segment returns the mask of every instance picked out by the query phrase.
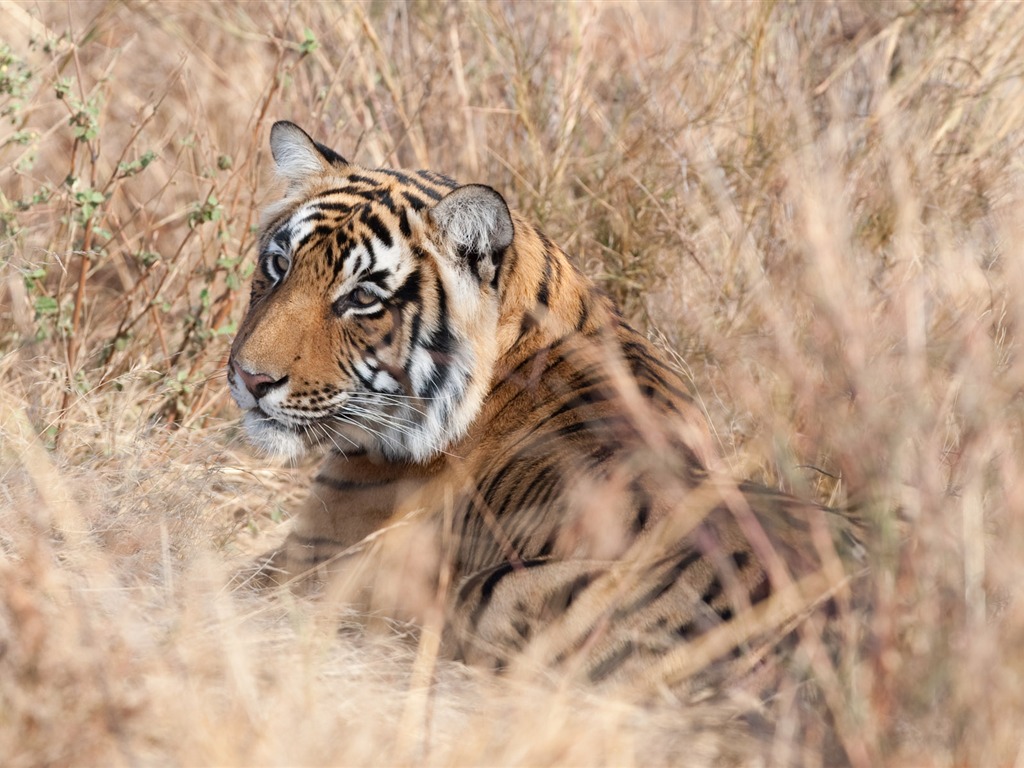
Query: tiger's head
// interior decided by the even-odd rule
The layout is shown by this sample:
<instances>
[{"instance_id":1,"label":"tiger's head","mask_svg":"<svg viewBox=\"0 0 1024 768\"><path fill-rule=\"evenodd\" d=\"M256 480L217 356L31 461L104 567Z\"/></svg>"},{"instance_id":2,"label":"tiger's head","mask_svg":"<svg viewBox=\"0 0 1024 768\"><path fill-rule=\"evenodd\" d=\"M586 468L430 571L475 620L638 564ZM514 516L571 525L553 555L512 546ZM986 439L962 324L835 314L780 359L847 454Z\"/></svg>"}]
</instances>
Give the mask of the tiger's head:
<instances>
[{"instance_id":1,"label":"tiger's head","mask_svg":"<svg viewBox=\"0 0 1024 768\"><path fill-rule=\"evenodd\" d=\"M289 122L278 122L272 127L270 144L278 175L288 184L284 197L266 212L259 236L259 253L249 306L229 355L228 381L251 441L268 452L293 458L316 446L347 452L373 451L397 461L427 461L463 435L481 408L497 355L498 285L503 258L513 241L514 224L504 199L490 187L458 184L430 171L369 170L354 165Z\"/></svg>"}]
</instances>

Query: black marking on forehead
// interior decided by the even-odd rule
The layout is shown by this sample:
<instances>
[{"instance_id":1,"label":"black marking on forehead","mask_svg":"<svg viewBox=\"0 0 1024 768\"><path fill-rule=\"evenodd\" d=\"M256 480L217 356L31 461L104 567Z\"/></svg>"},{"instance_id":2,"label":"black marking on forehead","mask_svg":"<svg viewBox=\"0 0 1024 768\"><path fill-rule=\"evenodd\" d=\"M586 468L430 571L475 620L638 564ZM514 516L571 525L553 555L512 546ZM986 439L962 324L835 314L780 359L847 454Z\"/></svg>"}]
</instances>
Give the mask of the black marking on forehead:
<instances>
[{"instance_id":1,"label":"black marking on forehead","mask_svg":"<svg viewBox=\"0 0 1024 768\"><path fill-rule=\"evenodd\" d=\"M376 199L378 203L386 207L390 212L394 213L396 209L393 198L391 197L390 190L386 188L382 188L379 193Z\"/></svg>"},{"instance_id":2,"label":"black marking on forehead","mask_svg":"<svg viewBox=\"0 0 1024 768\"><path fill-rule=\"evenodd\" d=\"M418 171L419 175L437 184L453 189L457 187L458 183L450 177L429 169Z\"/></svg>"},{"instance_id":3,"label":"black marking on forehead","mask_svg":"<svg viewBox=\"0 0 1024 768\"><path fill-rule=\"evenodd\" d=\"M367 274L362 278L364 281L373 283L385 289L389 289L387 281L391 274L388 270L381 269L373 271Z\"/></svg>"},{"instance_id":4,"label":"black marking on forehead","mask_svg":"<svg viewBox=\"0 0 1024 768\"><path fill-rule=\"evenodd\" d=\"M359 187L364 187L367 189L357 189L349 188L345 190L348 194L352 194L367 198L367 192L378 192L382 186L380 181L358 174L352 174L347 177L350 183Z\"/></svg>"},{"instance_id":5,"label":"black marking on forehead","mask_svg":"<svg viewBox=\"0 0 1024 768\"><path fill-rule=\"evenodd\" d=\"M312 222L322 222L327 220L327 216L317 207L308 206L297 210L290 219L289 222L293 224ZM301 215L296 215L300 213L301 211Z\"/></svg>"},{"instance_id":6,"label":"black marking on forehead","mask_svg":"<svg viewBox=\"0 0 1024 768\"><path fill-rule=\"evenodd\" d=\"M402 196L405 200L409 208L410 207L415 211L420 211L426 208L430 207L430 203L415 195L406 190L402 190Z\"/></svg>"},{"instance_id":7,"label":"black marking on forehead","mask_svg":"<svg viewBox=\"0 0 1024 768\"><path fill-rule=\"evenodd\" d=\"M318 193L318 197L330 197L336 195L340 195L351 194L352 190L347 186L345 187L337 187L326 190L322 192Z\"/></svg>"},{"instance_id":8,"label":"black marking on forehead","mask_svg":"<svg viewBox=\"0 0 1024 768\"><path fill-rule=\"evenodd\" d=\"M348 213L354 210L355 206L349 203L338 201L318 201L316 203L317 208L322 211L330 211L335 212Z\"/></svg>"},{"instance_id":9,"label":"black marking on forehead","mask_svg":"<svg viewBox=\"0 0 1024 768\"><path fill-rule=\"evenodd\" d=\"M372 262L372 251L364 244L364 251L358 254L358 263L352 262L352 271L353 274L366 270ZM353 257L354 249L345 255L344 261L350 261Z\"/></svg>"},{"instance_id":10,"label":"black marking on forehead","mask_svg":"<svg viewBox=\"0 0 1024 768\"><path fill-rule=\"evenodd\" d=\"M408 238L411 236L412 232L408 218L406 209L402 208L399 214L399 228L403 237Z\"/></svg>"},{"instance_id":11,"label":"black marking on forehead","mask_svg":"<svg viewBox=\"0 0 1024 768\"><path fill-rule=\"evenodd\" d=\"M436 201L442 198L443 194L429 185L431 180L424 177L425 172L418 172L424 182L405 172L391 169L380 169L380 173L388 175L393 177L402 183L415 189L419 192ZM452 182L451 186L455 186Z\"/></svg>"},{"instance_id":12,"label":"black marking on forehead","mask_svg":"<svg viewBox=\"0 0 1024 768\"><path fill-rule=\"evenodd\" d=\"M319 223L310 231L309 235L298 244L296 248L302 247L316 240L322 240L332 236L336 228L329 224Z\"/></svg>"},{"instance_id":13,"label":"black marking on forehead","mask_svg":"<svg viewBox=\"0 0 1024 768\"><path fill-rule=\"evenodd\" d=\"M284 250L288 249L290 245L291 235L291 229L289 226L285 225L272 236L272 242L279 246Z\"/></svg>"},{"instance_id":14,"label":"black marking on forehead","mask_svg":"<svg viewBox=\"0 0 1024 768\"><path fill-rule=\"evenodd\" d=\"M356 243L351 237L349 232L343 230L335 231L334 246L338 255L337 259L333 264L333 270L335 279L342 270L344 266L350 262Z\"/></svg>"},{"instance_id":15,"label":"black marking on forehead","mask_svg":"<svg viewBox=\"0 0 1024 768\"><path fill-rule=\"evenodd\" d=\"M395 293L392 298L397 302L402 303L414 302L419 303L421 296L421 276L419 270L412 270L405 282Z\"/></svg>"},{"instance_id":16,"label":"black marking on forehead","mask_svg":"<svg viewBox=\"0 0 1024 768\"><path fill-rule=\"evenodd\" d=\"M384 223L370 208L366 208L360 216L360 221L368 227L372 232L375 238L379 240L385 248L391 248L393 244L391 232Z\"/></svg>"}]
</instances>

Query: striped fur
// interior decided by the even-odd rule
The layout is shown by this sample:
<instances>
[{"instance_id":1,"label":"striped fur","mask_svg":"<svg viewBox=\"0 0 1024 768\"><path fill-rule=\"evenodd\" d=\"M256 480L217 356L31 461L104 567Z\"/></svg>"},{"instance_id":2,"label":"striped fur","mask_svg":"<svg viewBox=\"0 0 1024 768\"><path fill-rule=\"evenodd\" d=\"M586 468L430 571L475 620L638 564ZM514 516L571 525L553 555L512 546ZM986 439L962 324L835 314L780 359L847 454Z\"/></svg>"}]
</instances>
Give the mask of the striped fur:
<instances>
[{"instance_id":1,"label":"striped fur","mask_svg":"<svg viewBox=\"0 0 1024 768\"><path fill-rule=\"evenodd\" d=\"M657 668L671 651L732 621L821 567L812 532L825 521L820 509L757 486L724 482L708 472L714 458L705 422L675 372L553 242L514 212L488 186L463 186L430 171L369 170L351 164L289 123L277 123L270 147L288 192L265 215L251 302L231 351L229 382L253 443L269 451L293 456L315 447L328 453L285 544L266 558L262 572L287 579L327 565L345 570L349 552L416 509L422 522L412 535L392 536L403 563L431 548L428 588L447 590L446 647L451 655L502 669L528 651L541 665L570 667L597 684ZM752 646L750 632L718 654ZM802 602L774 623L781 627L814 598Z\"/></svg>"}]
</instances>

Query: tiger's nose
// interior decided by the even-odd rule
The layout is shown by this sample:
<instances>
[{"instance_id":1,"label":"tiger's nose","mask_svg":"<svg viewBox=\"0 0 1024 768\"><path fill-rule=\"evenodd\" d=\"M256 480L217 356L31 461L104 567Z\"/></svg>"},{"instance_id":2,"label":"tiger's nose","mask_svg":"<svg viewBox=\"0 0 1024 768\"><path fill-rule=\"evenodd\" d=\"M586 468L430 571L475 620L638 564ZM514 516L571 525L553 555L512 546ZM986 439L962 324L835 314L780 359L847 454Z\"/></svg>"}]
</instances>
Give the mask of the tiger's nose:
<instances>
[{"instance_id":1,"label":"tiger's nose","mask_svg":"<svg viewBox=\"0 0 1024 768\"><path fill-rule=\"evenodd\" d=\"M276 380L272 377L266 374L260 373L251 373L247 371L236 362L232 363L234 372L242 381L247 390L258 400L264 396L272 389L283 384L287 381L287 376L281 378Z\"/></svg>"}]
</instances>

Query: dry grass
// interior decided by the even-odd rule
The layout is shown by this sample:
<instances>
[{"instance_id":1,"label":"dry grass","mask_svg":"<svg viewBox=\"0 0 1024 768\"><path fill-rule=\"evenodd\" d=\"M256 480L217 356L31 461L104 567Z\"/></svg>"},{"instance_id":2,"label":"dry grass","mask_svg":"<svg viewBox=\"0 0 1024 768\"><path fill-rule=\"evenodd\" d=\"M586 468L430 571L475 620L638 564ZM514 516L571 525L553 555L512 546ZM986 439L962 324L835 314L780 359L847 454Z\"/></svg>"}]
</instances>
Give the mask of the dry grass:
<instances>
[{"instance_id":1,"label":"dry grass","mask_svg":"<svg viewBox=\"0 0 1024 768\"><path fill-rule=\"evenodd\" d=\"M754 4L294 4L134 2L13 3L5 0L0 104L0 451L0 755L8 766L64 765L818 763L831 760L814 729L796 727L796 683L780 693L778 725L749 729L725 703L641 707L609 696L488 680L455 666L432 665L401 633L333 632L336 617L307 604L238 597L223 587L230 568L274 535L312 467L272 468L242 448L222 374L228 340L243 310L258 208L270 192L265 143L270 121L289 117L362 164L427 166L497 187L578 257L639 323L658 329L694 382L732 470L823 498L858 503L873 525L869 607L845 613L836 661L809 665L849 760L859 764L1008 764L1024 760L1024 399L1024 360L1017 333L1024 323L1024 5L969 2Z\"/></svg>"}]
</instances>

